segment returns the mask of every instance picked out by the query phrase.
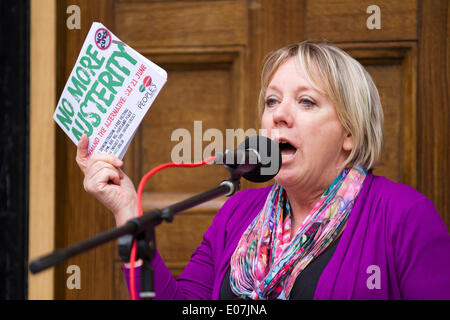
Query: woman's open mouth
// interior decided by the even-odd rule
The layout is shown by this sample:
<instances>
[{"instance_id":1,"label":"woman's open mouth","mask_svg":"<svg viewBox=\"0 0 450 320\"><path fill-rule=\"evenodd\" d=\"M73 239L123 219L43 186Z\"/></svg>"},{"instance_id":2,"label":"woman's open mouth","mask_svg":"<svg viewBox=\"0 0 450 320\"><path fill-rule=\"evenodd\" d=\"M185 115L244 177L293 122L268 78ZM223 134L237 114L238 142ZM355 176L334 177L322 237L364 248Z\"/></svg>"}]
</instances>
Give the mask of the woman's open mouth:
<instances>
[{"instance_id":1,"label":"woman's open mouth","mask_svg":"<svg viewBox=\"0 0 450 320\"><path fill-rule=\"evenodd\" d=\"M282 157L282 163L286 163L287 162L294 158L297 151L297 148L296 148L289 143L289 142L284 140L280 140L279 142L279 146Z\"/></svg>"}]
</instances>

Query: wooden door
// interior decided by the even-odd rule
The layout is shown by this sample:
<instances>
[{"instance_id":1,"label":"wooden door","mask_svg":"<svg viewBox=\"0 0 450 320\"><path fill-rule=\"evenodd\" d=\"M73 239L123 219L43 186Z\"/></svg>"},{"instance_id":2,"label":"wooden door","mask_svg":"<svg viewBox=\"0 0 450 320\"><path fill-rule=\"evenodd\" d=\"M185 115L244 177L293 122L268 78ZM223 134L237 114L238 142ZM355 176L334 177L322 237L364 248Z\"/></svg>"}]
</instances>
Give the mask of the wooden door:
<instances>
[{"instance_id":1,"label":"wooden door","mask_svg":"<svg viewBox=\"0 0 450 320\"><path fill-rule=\"evenodd\" d=\"M415 187L432 199L449 226L448 112L448 94L442 81L448 73L448 2L434 1L439 7L438 26L429 21L434 14L434 7L428 2L421 4L414 0L402 1L377 1L381 12L381 29L368 30L366 9L373 1L340 0L333 4L326 0L282 1L259 0L201 1L154 1L122 0L92 1L59 1L58 15L64 18L67 5L76 4L81 8L82 30L68 30L64 28L65 20L60 20L59 45L59 88L61 92L92 22L101 21L126 43L168 71L168 81L141 125L125 158L125 170L137 185L143 175L158 164L171 161L171 151L179 141L172 141L171 136L175 129L184 128L194 136L201 120L201 134L214 127L225 134L225 129L259 129L257 101L263 57L270 51L284 45L308 39L326 39L335 43L360 61L372 75L379 89L385 113L386 144L384 153L375 173ZM57 128L56 143L56 209L56 247L66 246L114 226L112 215L83 190L81 174L74 161L76 151L72 142ZM55 270L55 292L58 299L128 299L115 242L71 259ZM176 216L173 223L157 227L157 246L166 263L176 277L181 272L225 199L221 198ZM170 168L157 174L147 183L144 196L144 210L164 206L215 186L228 174L222 169L209 166L195 169ZM82 281L80 290L66 289L66 267L73 264L80 266ZM434 42L446 38L447 48ZM211 142L201 138L203 149ZM435 81L433 88L424 79ZM447 117L439 117L441 107ZM244 182L244 188L257 186Z\"/></svg>"}]
</instances>

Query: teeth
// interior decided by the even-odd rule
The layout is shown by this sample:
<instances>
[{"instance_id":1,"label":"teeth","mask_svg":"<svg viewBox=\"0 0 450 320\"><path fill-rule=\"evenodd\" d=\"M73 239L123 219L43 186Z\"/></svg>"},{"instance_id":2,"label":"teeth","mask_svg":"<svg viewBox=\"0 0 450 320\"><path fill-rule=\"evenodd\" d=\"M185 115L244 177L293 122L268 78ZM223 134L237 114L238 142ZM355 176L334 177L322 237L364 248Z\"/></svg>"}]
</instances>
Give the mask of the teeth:
<instances>
[{"instance_id":1,"label":"teeth","mask_svg":"<svg viewBox=\"0 0 450 320\"><path fill-rule=\"evenodd\" d=\"M282 160L287 160L293 157L295 155L282 155Z\"/></svg>"}]
</instances>

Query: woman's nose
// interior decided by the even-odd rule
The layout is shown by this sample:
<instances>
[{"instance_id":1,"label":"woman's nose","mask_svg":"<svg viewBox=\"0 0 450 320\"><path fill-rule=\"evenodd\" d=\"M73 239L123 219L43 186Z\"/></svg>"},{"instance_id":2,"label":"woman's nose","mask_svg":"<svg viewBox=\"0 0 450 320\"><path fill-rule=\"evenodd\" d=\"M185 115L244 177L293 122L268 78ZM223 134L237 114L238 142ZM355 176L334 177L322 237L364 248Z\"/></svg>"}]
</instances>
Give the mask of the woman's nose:
<instances>
[{"instance_id":1,"label":"woman's nose","mask_svg":"<svg viewBox=\"0 0 450 320\"><path fill-rule=\"evenodd\" d=\"M273 121L275 126L278 127L291 127L293 124L293 119L291 107L288 102L281 102L274 111L273 114Z\"/></svg>"}]
</instances>

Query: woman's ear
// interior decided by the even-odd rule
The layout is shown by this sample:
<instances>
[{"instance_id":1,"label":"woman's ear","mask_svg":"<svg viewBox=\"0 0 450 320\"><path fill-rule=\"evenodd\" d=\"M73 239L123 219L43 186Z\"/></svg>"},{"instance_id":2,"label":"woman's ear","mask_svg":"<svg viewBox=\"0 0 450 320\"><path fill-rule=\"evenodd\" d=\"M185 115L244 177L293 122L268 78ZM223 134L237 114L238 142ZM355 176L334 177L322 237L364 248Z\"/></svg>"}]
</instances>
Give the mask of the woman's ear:
<instances>
[{"instance_id":1,"label":"woman's ear","mask_svg":"<svg viewBox=\"0 0 450 320\"><path fill-rule=\"evenodd\" d=\"M350 132L348 132L344 138L343 145L343 149L346 151L351 151L353 148L353 138Z\"/></svg>"}]
</instances>

